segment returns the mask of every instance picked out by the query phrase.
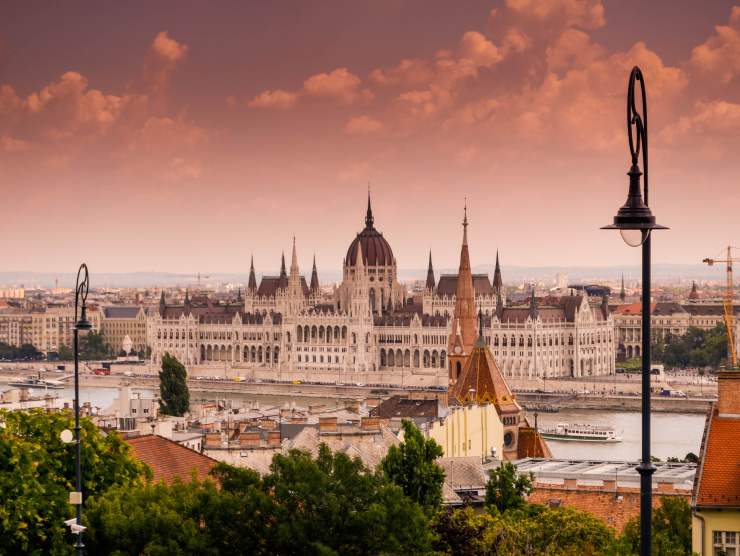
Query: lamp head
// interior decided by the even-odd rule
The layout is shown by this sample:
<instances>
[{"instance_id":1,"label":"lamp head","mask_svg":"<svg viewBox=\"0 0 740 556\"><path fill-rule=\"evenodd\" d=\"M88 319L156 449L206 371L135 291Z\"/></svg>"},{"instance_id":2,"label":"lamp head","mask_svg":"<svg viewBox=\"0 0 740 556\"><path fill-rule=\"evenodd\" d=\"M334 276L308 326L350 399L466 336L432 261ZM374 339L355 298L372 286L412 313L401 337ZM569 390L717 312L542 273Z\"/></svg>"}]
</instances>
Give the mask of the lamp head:
<instances>
[{"instance_id":1,"label":"lamp head","mask_svg":"<svg viewBox=\"0 0 740 556\"><path fill-rule=\"evenodd\" d=\"M86 310L86 305L84 302L81 307L81 312L80 317L76 324L74 328L77 330L89 330L93 328L92 323L87 319Z\"/></svg>"},{"instance_id":2,"label":"lamp head","mask_svg":"<svg viewBox=\"0 0 740 556\"><path fill-rule=\"evenodd\" d=\"M643 203L640 181L642 174L639 167L635 162L628 173L630 180L627 202L619 209L617 215L613 218L614 224L600 228L603 229L618 229L627 244L634 247L640 246L647 238L652 229L667 229L666 227L656 224L656 219L647 205Z\"/></svg>"}]
</instances>

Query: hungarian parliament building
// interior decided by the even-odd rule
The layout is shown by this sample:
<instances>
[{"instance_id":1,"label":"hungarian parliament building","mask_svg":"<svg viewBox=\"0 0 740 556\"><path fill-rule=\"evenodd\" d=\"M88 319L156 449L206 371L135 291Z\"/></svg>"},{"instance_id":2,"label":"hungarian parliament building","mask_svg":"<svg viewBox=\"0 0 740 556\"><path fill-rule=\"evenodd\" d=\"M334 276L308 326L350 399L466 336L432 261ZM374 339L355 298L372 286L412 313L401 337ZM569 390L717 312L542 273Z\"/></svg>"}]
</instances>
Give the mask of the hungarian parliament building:
<instances>
[{"instance_id":1,"label":"hungarian parliament building","mask_svg":"<svg viewBox=\"0 0 740 556\"><path fill-rule=\"evenodd\" d=\"M163 293L159 306L150 307L147 318L148 345L152 347L152 363L159 363L166 351L188 366L199 365L243 369L257 379L306 380L336 383L398 383L414 374L425 385L446 387L455 381L480 332L504 376L516 378L604 375L614 371L616 351L614 322L605 301L590 304L588 296L565 296L543 305L534 298L516 307L507 302L497 254L493 280L488 275L471 273L465 216L459 273L441 276L436 281L430 255L424 294L413 295L398 280L397 263L389 242L376 230L369 197L364 229L352 240L343 263L343 277L329 302L321 295L315 260L309 283L300 273L294 239L290 269L286 269L284 255L279 276L263 276L258 285L253 262L244 295L229 303L216 302L204 295L186 295L183 303L167 304Z\"/></svg>"}]
</instances>

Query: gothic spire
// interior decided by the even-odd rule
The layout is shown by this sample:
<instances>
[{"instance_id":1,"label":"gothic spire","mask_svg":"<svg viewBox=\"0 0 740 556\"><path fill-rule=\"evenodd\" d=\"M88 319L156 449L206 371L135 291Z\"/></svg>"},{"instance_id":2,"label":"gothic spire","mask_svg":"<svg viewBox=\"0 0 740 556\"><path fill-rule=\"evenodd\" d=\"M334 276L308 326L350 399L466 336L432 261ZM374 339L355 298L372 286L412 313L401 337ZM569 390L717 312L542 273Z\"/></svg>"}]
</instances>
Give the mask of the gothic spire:
<instances>
[{"instance_id":1,"label":"gothic spire","mask_svg":"<svg viewBox=\"0 0 740 556\"><path fill-rule=\"evenodd\" d=\"M238 291L237 302L241 302L242 300L241 291L241 287L239 287Z\"/></svg>"},{"instance_id":2,"label":"gothic spire","mask_svg":"<svg viewBox=\"0 0 740 556\"><path fill-rule=\"evenodd\" d=\"M291 276L298 276L299 270L297 259L297 253L296 246L295 237L294 235L293 242L292 261L290 271Z\"/></svg>"},{"instance_id":3,"label":"gothic spire","mask_svg":"<svg viewBox=\"0 0 740 556\"><path fill-rule=\"evenodd\" d=\"M494 274L493 281L492 285L494 292L499 291L500 292L503 288L503 284L499 262L499 254L497 248L496 258L496 262Z\"/></svg>"},{"instance_id":4,"label":"gothic spire","mask_svg":"<svg viewBox=\"0 0 740 556\"><path fill-rule=\"evenodd\" d=\"M463 242L463 246L466 247L468 246L467 237L467 228L468 224L467 219L467 207L466 200L465 198L464 213L464 218L463 225L464 229Z\"/></svg>"},{"instance_id":5,"label":"gothic spire","mask_svg":"<svg viewBox=\"0 0 740 556\"><path fill-rule=\"evenodd\" d=\"M432 262L432 258L431 247L430 249L429 255L429 259L428 272L426 282L426 288L431 291L436 287L433 267Z\"/></svg>"},{"instance_id":6,"label":"gothic spire","mask_svg":"<svg viewBox=\"0 0 740 556\"><path fill-rule=\"evenodd\" d=\"M286 269L284 252L283 250L281 261L281 267L280 276L284 276L288 273L286 273Z\"/></svg>"},{"instance_id":7,"label":"gothic spire","mask_svg":"<svg viewBox=\"0 0 740 556\"><path fill-rule=\"evenodd\" d=\"M529 313L532 319L535 320L538 315L537 303L535 295L535 290L534 285L532 285L531 292L530 304Z\"/></svg>"},{"instance_id":8,"label":"gothic spire","mask_svg":"<svg viewBox=\"0 0 740 556\"><path fill-rule=\"evenodd\" d=\"M251 265L249 279L247 289L249 291L256 291L257 289L255 270L254 271L253 254L251 257Z\"/></svg>"},{"instance_id":9,"label":"gothic spire","mask_svg":"<svg viewBox=\"0 0 740 556\"><path fill-rule=\"evenodd\" d=\"M313 259L313 264L311 280L310 287L311 291L318 292L319 288L319 284L316 264L315 253Z\"/></svg>"},{"instance_id":10,"label":"gothic spire","mask_svg":"<svg viewBox=\"0 0 740 556\"><path fill-rule=\"evenodd\" d=\"M365 222L366 224L366 228L373 228L374 220L373 214L372 214L370 194L370 187L368 183L368 205Z\"/></svg>"}]
</instances>

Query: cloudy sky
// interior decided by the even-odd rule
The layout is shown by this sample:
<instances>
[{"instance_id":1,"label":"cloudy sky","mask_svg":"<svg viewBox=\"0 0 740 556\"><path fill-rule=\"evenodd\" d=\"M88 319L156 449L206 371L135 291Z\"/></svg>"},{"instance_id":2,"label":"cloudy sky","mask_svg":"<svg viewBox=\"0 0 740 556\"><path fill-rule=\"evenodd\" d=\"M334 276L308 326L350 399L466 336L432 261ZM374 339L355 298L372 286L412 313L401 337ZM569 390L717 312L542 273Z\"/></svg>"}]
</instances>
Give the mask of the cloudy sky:
<instances>
[{"instance_id":1,"label":"cloudy sky","mask_svg":"<svg viewBox=\"0 0 740 556\"><path fill-rule=\"evenodd\" d=\"M626 197L630 159L626 131L626 91L631 67L640 65L646 78L649 114L651 206L660 223L671 227L653 240L654 262L696 263L740 241L738 174L740 169L740 8L729 2L606 0L332 0L264 2L4 2L0 7L0 225L2 270L74 271L83 260L93 272L157 271L217 273L245 271L253 252L258 270L277 271L281 250L289 251L295 234L302 270L308 271L314 251L319 268L338 269L355 234L363 227L368 181L371 187L376 226L388 239L401 268L425 267L430 246L437 266L453 267L459 259L463 205L467 197L472 264L492 263L498 246L503 265L615 265L640 263L639 250L626 247L616 232L602 232Z\"/></svg>"}]
</instances>

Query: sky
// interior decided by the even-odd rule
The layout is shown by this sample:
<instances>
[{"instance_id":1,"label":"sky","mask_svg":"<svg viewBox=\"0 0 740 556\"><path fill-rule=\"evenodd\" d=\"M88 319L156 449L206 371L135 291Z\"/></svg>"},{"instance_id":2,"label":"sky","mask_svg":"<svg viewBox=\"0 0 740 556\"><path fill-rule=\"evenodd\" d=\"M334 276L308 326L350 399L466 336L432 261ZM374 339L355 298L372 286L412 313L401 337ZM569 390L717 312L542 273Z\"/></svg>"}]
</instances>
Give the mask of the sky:
<instances>
[{"instance_id":1,"label":"sky","mask_svg":"<svg viewBox=\"0 0 740 556\"><path fill-rule=\"evenodd\" d=\"M647 88L651 208L659 223L671 228L653 235L653 262L697 263L740 241L738 172L740 159L740 7L724 1L639 0L331 0L264 2L5 2L0 7L0 266L4 270L72 272L84 261L92 273L158 271L211 274L248 271L251 254L259 272L278 272L283 249L289 259L294 236L301 272L309 272L314 254L319 269L338 269L355 234L363 229L369 183L376 227L390 243L400 268L426 268L430 248L436 267L454 268L459 262L464 207L466 202L472 265L493 263L498 248L502 265L639 265L640 250L625 246L617 232L603 230L626 199L630 160L626 119L626 96L631 67L641 67Z\"/></svg>"}]
</instances>

